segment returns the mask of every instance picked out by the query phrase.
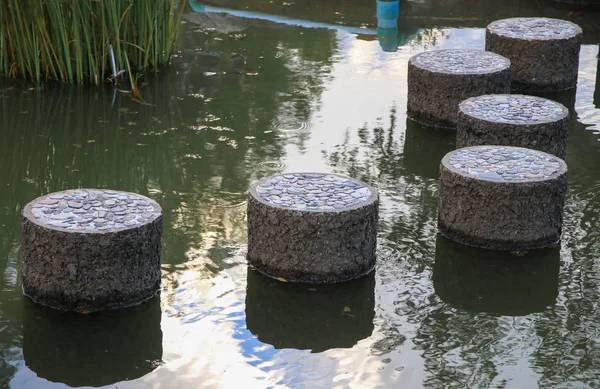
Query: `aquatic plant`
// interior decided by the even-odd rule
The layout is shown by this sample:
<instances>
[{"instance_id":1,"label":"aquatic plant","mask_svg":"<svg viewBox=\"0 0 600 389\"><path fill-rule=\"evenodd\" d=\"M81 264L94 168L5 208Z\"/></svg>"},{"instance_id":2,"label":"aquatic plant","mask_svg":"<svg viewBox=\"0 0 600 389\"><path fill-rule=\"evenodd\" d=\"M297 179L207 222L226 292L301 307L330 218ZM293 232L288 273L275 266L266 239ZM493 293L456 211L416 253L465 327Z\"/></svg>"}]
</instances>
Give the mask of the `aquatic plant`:
<instances>
[{"instance_id":1,"label":"aquatic plant","mask_svg":"<svg viewBox=\"0 0 600 389\"><path fill-rule=\"evenodd\" d=\"M39 82L43 80L56 80L67 83L101 83L105 78L121 71L140 72L149 69L157 69L168 62L173 51L181 19L187 0L3 0L0 5L0 74L13 78L31 79Z\"/></svg>"}]
</instances>

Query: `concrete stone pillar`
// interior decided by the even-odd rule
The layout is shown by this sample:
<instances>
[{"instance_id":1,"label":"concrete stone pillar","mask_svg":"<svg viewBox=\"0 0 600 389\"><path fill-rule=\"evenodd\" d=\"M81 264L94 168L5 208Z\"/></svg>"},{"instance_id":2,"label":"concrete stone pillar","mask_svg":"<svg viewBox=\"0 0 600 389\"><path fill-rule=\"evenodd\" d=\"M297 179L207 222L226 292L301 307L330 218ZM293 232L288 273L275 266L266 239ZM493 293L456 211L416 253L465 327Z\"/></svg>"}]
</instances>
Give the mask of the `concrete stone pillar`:
<instances>
[{"instance_id":1,"label":"concrete stone pillar","mask_svg":"<svg viewBox=\"0 0 600 389\"><path fill-rule=\"evenodd\" d=\"M160 289L161 271L162 210L158 204L150 199L134 193L95 189L80 189L54 193L37 198L24 207L22 221L22 237L23 287L24 293L36 302L58 309L82 312L125 307L138 304L155 296Z\"/></svg>"},{"instance_id":2,"label":"concrete stone pillar","mask_svg":"<svg viewBox=\"0 0 600 389\"><path fill-rule=\"evenodd\" d=\"M458 108L459 103L467 98L487 94L510 93L510 61L499 55L485 51L460 49L458 50L440 50L425 52L414 56L409 60L408 69L408 89L407 116L411 119L428 126L452 129L456 128Z\"/></svg>"},{"instance_id":3,"label":"concrete stone pillar","mask_svg":"<svg viewBox=\"0 0 600 389\"><path fill-rule=\"evenodd\" d=\"M558 91L573 88L577 85L579 55L583 33L580 27L573 23L559 19L524 17L498 20L488 24L486 31L486 50L502 55L511 61L511 91L516 92L543 92Z\"/></svg>"},{"instance_id":4,"label":"concrete stone pillar","mask_svg":"<svg viewBox=\"0 0 600 389\"><path fill-rule=\"evenodd\" d=\"M557 243L561 236L566 186L567 165L562 159L540 151L523 148L504 146L473 146L452 151L443 158L440 167L438 212L438 228L443 235L463 244L484 248L511 251L523 251L547 246Z\"/></svg>"},{"instance_id":5,"label":"concrete stone pillar","mask_svg":"<svg viewBox=\"0 0 600 389\"><path fill-rule=\"evenodd\" d=\"M272 176L255 183L249 190L247 213L248 235L248 260L258 270L269 276L295 282L329 283L347 281L368 273L375 267L379 197L377 190L365 184L342 175L318 173L291 173Z\"/></svg>"},{"instance_id":6,"label":"concrete stone pillar","mask_svg":"<svg viewBox=\"0 0 600 389\"><path fill-rule=\"evenodd\" d=\"M513 95L484 95L471 98L460 103L459 108L456 143L457 148L481 145L501 145L523 147L543 151L557 156L564 159L567 151L567 139L569 123L569 112L567 108L557 102L534 96L511 94Z\"/></svg>"}]
</instances>

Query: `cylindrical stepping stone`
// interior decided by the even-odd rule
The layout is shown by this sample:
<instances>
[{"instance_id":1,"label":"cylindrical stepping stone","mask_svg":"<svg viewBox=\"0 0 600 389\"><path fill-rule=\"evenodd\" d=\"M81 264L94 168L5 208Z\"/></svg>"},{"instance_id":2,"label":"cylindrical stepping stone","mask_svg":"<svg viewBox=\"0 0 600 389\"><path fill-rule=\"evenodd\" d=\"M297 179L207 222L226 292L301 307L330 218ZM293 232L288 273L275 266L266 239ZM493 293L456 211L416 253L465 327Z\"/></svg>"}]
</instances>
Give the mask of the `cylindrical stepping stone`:
<instances>
[{"instance_id":1,"label":"cylindrical stepping stone","mask_svg":"<svg viewBox=\"0 0 600 389\"><path fill-rule=\"evenodd\" d=\"M271 176L254 184L249 190L247 213L248 237L248 260L256 269L269 276L297 282L328 283L346 281L366 274L374 268L376 260L376 240L379 198L375 189L363 183L342 175L315 173L292 173Z\"/></svg>"},{"instance_id":2,"label":"cylindrical stepping stone","mask_svg":"<svg viewBox=\"0 0 600 389\"><path fill-rule=\"evenodd\" d=\"M539 150L552 154L564 159L566 154L568 127L568 109L562 105L554 101L538 97L523 95L482 95L465 100L459 106L456 143L457 148L480 145L502 145L523 147Z\"/></svg>"},{"instance_id":3,"label":"cylindrical stepping stone","mask_svg":"<svg viewBox=\"0 0 600 389\"><path fill-rule=\"evenodd\" d=\"M441 233L454 240L467 245L500 250L519 251L543 247L559 242L561 233L566 186L567 165L562 159L540 151L524 148L505 146L473 146L452 151L443 158L440 167L438 215L438 227Z\"/></svg>"},{"instance_id":4,"label":"cylindrical stepping stone","mask_svg":"<svg viewBox=\"0 0 600 389\"><path fill-rule=\"evenodd\" d=\"M512 91L519 92L542 92L563 90L575 87L577 82L580 49L582 38L582 29L577 25L567 21L557 19L524 17L498 20L489 24L486 30L486 49L510 59L511 65Z\"/></svg>"},{"instance_id":5,"label":"cylindrical stepping stone","mask_svg":"<svg viewBox=\"0 0 600 389\"><path fill-rule=\"evenodd\" d=\"M470 97L486 94L505 93L510 93L510 61L503 57L493 53L477 50L464 50L441 50L426 52L414 56L409 60L408 71L408 94L407 113L409 118L429 126L447 128L456 128L458 107L460 102Z\"/></svg>"},{"instance_id":6,"label":"cylindrical stepping stone","mask_svg":"<svg viewBox=\"0 0 600 389\"><path fill-rule=\"evenodd\" d=\"M37 198L26 205L23 211L22 230L23 290L34 301L58 309L83 312L125 307L138 304L156 295L160 288L161 239L162 231L162 211L159 205L149 198L133 193L96 189L80 189L54 193Z\"/></svg>"}]
</instances>

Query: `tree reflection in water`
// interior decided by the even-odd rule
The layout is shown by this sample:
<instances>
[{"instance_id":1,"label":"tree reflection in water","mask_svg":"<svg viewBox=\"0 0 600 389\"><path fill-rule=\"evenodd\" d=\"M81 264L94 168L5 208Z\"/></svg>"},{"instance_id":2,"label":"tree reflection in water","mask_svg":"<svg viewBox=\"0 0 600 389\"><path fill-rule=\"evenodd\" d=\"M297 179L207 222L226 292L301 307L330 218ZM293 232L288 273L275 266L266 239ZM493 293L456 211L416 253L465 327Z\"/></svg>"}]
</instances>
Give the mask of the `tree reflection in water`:
<instances>
[{"instance_id":1,"label":"tree reflection in water","mask_svg":"<svg viewBox=\"0 0 600 389\"><path fill-rule=\"evenodd\" d=\"M19 214L26 202L42 194L70 188L89 187L118 189L144 194L160 203L164 211L163 262L163 304L170 304L182 272L192 270L201 279L211 278L219 271L240 264L229 259L245 240L245 191L254 180L281 170L285 145L295 141L301 147L311 129L294 123L307 123L318 105L336 48L334 32L325 30L282 29L275 34L268 27L250 25L245 30L226 34L188 22L182 26L178 53L170 70L140 81L143 105L121 94L113 95L112 89L63 88L50 85L29 89L21 85L5 84L0 85L0 127L3 131L0 146L0 175L3 195L0 199L0 270L4 276L0 309L0 323L5 329L0 334L1 370L10 376L14 368L5 362L22 360L20 348L24 341L30 350L31 342L21 336L22 298L19 276Z\"/></svg>"},{"instance_id":2,"label":"tree reflection in water","mask_svg":"<svg viewBox=\"0 0 600 389\"><path fill-rule=\"evenodd\" d=\"M573 93L566 93L563 100L572 107L568 159L570 174L562 248L551 248L517 256L464 247L436 236L437 167L442 156L454 148L453 135L417 126L408 120L405 131L396 128L396 112L392 109L388 124L366 125L346 134L341 145L333 152L323 154L335 171L357 177L377 186L381 194L380 242L377 291L383 298L394 299L394 308L378 310L375 316L384 321L380 329L393 328L412 343L413 350L420 351L427 375L423 385L430 388L477 387L505 387L517 377L522 377L522 387L554 387L566 382L584 382L592 387L600 385L594 372L600 371L597 363L600 350L596 341L600 319L594 302L600 282L597 260L600 254L597 226L600 204L594 172L599 160L597 136L588 131L577 119ZM529 369L531 373L524 373L518 369Z\"/></svg>"}]
</instances>

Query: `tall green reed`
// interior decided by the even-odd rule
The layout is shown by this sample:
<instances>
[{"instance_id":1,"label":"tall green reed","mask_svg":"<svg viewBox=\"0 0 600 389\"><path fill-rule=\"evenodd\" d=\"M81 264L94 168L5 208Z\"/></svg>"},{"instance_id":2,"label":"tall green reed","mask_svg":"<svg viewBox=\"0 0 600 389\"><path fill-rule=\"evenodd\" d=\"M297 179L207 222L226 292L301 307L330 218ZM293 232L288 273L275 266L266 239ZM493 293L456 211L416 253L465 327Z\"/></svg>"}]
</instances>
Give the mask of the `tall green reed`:
<instances>
[{"instance_id":1,"label":"tall green reed","mask_svg":"<svg viewBox=\"0 0 600 389\"><path fill-rule=\"evenodd\" d=\"M157 69L168 62L173 51L182 15L188 0L2 0L0 6L0 75L16 78L31 79L39 82L43 80L56 80L66 83L86 83L98 84L117 71L123 70L137 72ZM112 67L111 45L113 49L116 69Z\"/></svg>"}]
</instances>

